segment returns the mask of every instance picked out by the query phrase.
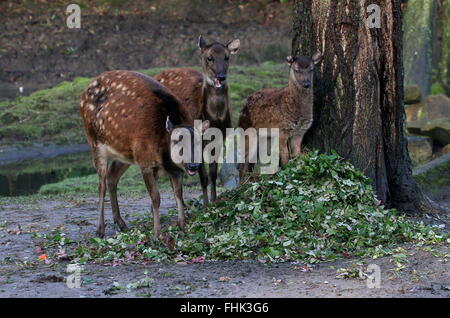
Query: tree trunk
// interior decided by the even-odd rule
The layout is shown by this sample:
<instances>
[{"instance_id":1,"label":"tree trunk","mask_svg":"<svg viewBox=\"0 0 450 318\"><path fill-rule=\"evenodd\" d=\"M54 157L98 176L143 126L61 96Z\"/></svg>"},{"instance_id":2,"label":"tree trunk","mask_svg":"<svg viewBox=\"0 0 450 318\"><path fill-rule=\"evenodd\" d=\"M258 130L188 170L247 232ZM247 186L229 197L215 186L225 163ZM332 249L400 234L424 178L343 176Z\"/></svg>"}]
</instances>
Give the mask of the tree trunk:
<instances>
[{"instance_id":1,"label":"tree trunk","mask_svg":"<svg viewBox=\"0 0 450 318\"><path fill-rule=\"evenodd\" d=\"M439 57L440 61L438 66L437 77L437 81L443 88L445 93L450 97L450 21L450 0L439 0L439 28L441 37L440 42L440 52Z\"/></svg>"},{"instance_id":2,"label":"tree trunk","mask_svg":"<svg viewBox=\"0 0 450 318\"><path fill-rule=\"evenodd\" d=\"M437 0L408 0L406 8L404 22L404 51L403 55L405 75L405 85L418 85L422 91L422 96L426 96L430 94L432 82L432 72L433 42L435 37L436 25Z\"/></svg>"},{"instance_id":3,"label":"tree trunk","mask_svg":"<svg viewBox=\"0 0 450 318\"><path fill-rule=\"evenodd\" d=\"M315 82L314 123L306 138L307 145L327 152L334 149L341 155L349 160L371 178L378 197L387 207L394 207L406 212L437 212L435 205L427 199L413 178L404 130L402 45L402 14L400 0L296 0L294 7L294 28L293 55L309 55L316 50L322 50L323 59L316 69ZM367 13L367 7L371 4L376 4L380 7L381 19L380 28L368 28L365 23L372 12Z\"/></svg>"}]
</instances>

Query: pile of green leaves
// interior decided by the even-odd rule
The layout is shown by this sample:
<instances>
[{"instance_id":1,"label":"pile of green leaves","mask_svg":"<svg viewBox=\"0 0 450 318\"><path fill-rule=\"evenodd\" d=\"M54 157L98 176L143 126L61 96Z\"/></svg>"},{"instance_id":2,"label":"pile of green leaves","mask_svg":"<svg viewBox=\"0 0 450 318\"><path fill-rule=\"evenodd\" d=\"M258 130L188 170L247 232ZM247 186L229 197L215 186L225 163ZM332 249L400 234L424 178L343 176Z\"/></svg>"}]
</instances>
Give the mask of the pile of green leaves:
<instances>
[{"instance_id":1,"label":"pile of green leaves","mask_svg":"<svg viewBox=\"0 0 450 318\"><path fill-rule=\"evenodd\" d=\"M402 242L439 243L447 238L437 233L436 228L413 220L392 209L386 209L378 204L368 178L336 154L326 155L313 151L291 162L275 175L262 177L256 182L246 184L234 190L225 192L217 204L208 206L206 210L191 207L194 216L189 219L186 234L182 234L174 227L169 227L163 232L164 240L153 241L148 223L145 228L139 226L127 233L121 233L116 237L103 240L95 239L94 245L82 250L84 259L98 259L113 261L118 259L187 260L203 257L209 260L221 260L252 259L265 262L302 261L312 263L350 256L383 255Z\"/></svg>"}]
</instances>

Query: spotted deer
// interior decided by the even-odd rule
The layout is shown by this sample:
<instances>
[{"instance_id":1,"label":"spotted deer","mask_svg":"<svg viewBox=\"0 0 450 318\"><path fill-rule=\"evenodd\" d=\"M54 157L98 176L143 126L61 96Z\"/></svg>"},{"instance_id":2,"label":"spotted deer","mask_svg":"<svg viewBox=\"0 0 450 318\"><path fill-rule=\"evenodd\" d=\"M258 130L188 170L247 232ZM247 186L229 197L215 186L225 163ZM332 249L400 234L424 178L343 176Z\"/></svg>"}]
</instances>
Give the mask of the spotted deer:
<instances>
[{"instance_id":1,"label":"spotted deer","mask_svg":"<svg viewBox=\"0 0 450 318\"><path fill-rule=\"evenodd\" d=\"M159 216L160 196L157 186L158 175L164 173L169 176L175 194L178 210L178 225L182 231L185 226L184 206L182 194L182 180L183 174L194 175L198 170L199 164L173 161L171 149L181 140L174 132L175 128L186 127L193 141L195 134L201 135L192 126L184 124L191 121L188 114L182 112L179 101L168 89L152 78L136 72L126 71L109 71L101 74L91 82L81 95L80 112L84 125L85 132L93 158L93 162L99 177L99 213L97 234L103 237L105 232L104 209L105 192L108 187L114 222L122 231L126 229L126 225L120 215L117 197L117 185L121 177L131 164L136 164L141 170L145 184L152 201L153 227L154 235L158 238L160 231L160 221ZM210 122L205 121L202 129L207 129Z\"/></svg>"},{"instance_id":2,"label":"spotted deer","mask_svg":"<svg viewBox=\"0 0 450 318\"><path fill-rule=\"evenodd\" d=\"M188 111L193 119L209 120L211 126L220 129L225 138L226 128L231 128L231 114L227 80L227 76L230 60L230 56L238 52L240 45L240 41L236 39L227 43L226 45L216 42L207 45L201 35L198 40L198 44L200 51L202 68L202 72L184 68L178 68L165 70L154 77L156 79L171 90L180 99L183 108ZM211 182L211 201L217 200L216 184L217 174L217 162L213 162L209 164L209 178ZM206 172L204 164L200 164L199 174L203 192L203 197L204 205L208 204L208 187L209 181Z\"/></svg>"},{"instance_id":3,"label":"spotted deer","mask_svg":"<svg viewBox=\"0 0 450 318\"><path fill-rule=\"evenodd\" d=\"M240 113L238 127L245 129L252 127L255 128L279 128L279 134L280 164L284 166L291 158L298 157L301 153L301 148L302 140L307 130L311 127L313 120L313 82L314 66L319 63L322 57L322 53L318 51L311 57L301 56L294 58L290 56L286 57L286 62L289 66L289 73L288 86L283 88L267 88L256 92L249 96L246 104ZM239 164L240 181L243 182L243 178L246 172L255 165L247 162ZM246 148L246 157L248 160L248 145Z\"/></svg>"}]
</instances>

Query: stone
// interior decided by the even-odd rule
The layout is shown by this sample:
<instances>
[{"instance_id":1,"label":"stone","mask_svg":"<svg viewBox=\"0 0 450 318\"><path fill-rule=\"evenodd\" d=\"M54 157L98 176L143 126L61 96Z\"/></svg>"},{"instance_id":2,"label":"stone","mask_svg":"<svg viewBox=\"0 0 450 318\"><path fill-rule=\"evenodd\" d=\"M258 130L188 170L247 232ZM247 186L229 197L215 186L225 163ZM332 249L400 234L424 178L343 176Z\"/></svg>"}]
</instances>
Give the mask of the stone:
<instances>
[{"instance_id":1,"label":"stone","mask_svg":"<svg viewBox=\"0 0 450 318\"><path fill-rule=\"evenodd\" d=\"M409 85L409 86L405 86L404 91L404 103L407 104L415 104L421 102L421 91L418 85Z\"/></svg>"},{"instance_id":2,"label":"stone","mask_svg":"<svg viewBox=\"0 0 450 318\"><path fill-rule=\"evenodd\" d=\"M450 98L442 94L437 95L430 95L425 98L421 103L410 105L405 108L406 117L406 121L410 122L418 120L433 120L442 118L446 117L450 117Z\"/></svg>"},{"instance_id":3,"label":"stone","mask_svg":"<svg viewBox=\"0 0 450 318\"><path fill-rule=\"evenodd\" d=\"M431 137L435 141L440 145L444 146L450 143L450 117L445 117L447 118L443 118L432 120L418 120L410 122L406 124L406 128L409 133L412 134Z\"/></svg>"},{"instance_id":4,"label":"stone","mask_svg":"<svg viewBox=\"0 0 450 318\"><path fill-rule=\"evenodd\" d=\"M425 190L427 195L433 200L438 201L448 201L448 194L450 190L450 154L446 154L422 165L413 168L413 174L415 179L421 186Z\"/></svg>"},{"instance_id":5,"label":"stone","mask_svg":"<svg viewBox=\"0 0 450 318\"><path fill-rule=\"evenodd\" d=\"M436 157L438 157L449 154L450 152L450 144L447 144L447 145L438 150L434 155Z\"/></svg>"},{"instance_id":6,"label":"stone","mask_svg":"<svg viewBox=\"0 0 450 318\"><path fill-rule=\"evenodd\" d=\"M433 150L433 141L430 137L414 136L407 136L408 144L408 150L412 161L414 166L428 162L432 158Z\"/></svg>"},{"instance_id":7,"label":"stone","mask_svg":"<svg viewBox=\"0 0 450 318\"><path fill-rule=\"evenodd\" d=\"M237 187L239 183L239 173L237 168L237 164L233 163L223 163L219 172L219 177L221 182L224 187L229 189Z\"/></svg>"}]
</instances>

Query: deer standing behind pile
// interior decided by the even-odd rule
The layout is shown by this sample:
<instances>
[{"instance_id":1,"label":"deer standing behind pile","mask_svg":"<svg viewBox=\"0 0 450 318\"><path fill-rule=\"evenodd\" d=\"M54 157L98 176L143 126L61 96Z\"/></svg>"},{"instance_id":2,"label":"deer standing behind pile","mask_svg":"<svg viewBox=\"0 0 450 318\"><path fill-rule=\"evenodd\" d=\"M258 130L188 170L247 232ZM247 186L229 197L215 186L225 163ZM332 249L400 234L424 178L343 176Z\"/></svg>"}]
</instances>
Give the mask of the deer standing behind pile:
<instances>
[{"instance_id":1,"label":"deer standing behind pile","mask_svg":"<svg viewBox=\"0 0 450 318\"><path fill-rule=\"evenodd\" d=\"M226 128L231 128L231 116L230 103L228 91L227 78L230 56L237 53L241 44L238 39L231 41L225 45L216 42L208 45L200 35L198 42L201 54L202 69L202 73L194 70L183 68L168 69L155 76L155 79L170 89L180 100L184 109L188 111L193 119L209 120L211 126L221 130L224 138L226 134ZM214 202L217 198L216 188L217 170L218 165L216 161L209 164L209 178L211 182L211 200ZM199 174L203 192L204 207L208 204L208 187L209 181L205 168L205 164L201 163L199 170Z\"/></svg>"},{"instance_id":2,"label":"deer standing behind pile","mask_svg":"<svg viewBox=\"0 0 450 318\"><path fill-rule=\"evenodd\" d=\"M319 63L322 57L322 53L318 51L311 57L301 56L294 58L288 55L286 62L290 66L288 86L283 88L269 88L263 89L254 93L247 99L247 103L241 111L238 123L238 127L245 129L252 127L255 128L279 128L280 165L285 165L291 158L295 158L301 154L301 146L302 140L307 130L311 127L313 119L313 77L315 64ZM243 178L246 172L253 169L254 164L248 162L248 146L246 146L246 162L239 165L240 182L243 183Z\"/></svg>"},{"instance_id":3,"label":"deer standing behind pile","mask_svg":"<svg viewBox=\"0 0 450 318\"><path fill-rule=\"evenodd\" d=\"M189 130L193 148L194 134L200 134L191 127L183 124L191 121L188 115L180 111L179 101L169 90L152 78L139 73L127 71L111 71L103 73L90 83L81 96L80 111L84 124L84 128L93 158L93 162L99 176L99 214L97 234L102 237L105 231L104 210L104 199L107 186L109 191L114 222L122 230L126 230L126 225L120 215L117 197L117 182L132 163L138 165L142 173L148 191L152 201L153 227L154 235L158 238L160 231L160 222L159 215L160 197L157 185L157 178L162 173L168 173L175 195L178 208L178 225L183 231L185 226L184 205L182 195L182 174L194 175L198 169L199 164L181 162L176 164L172 159L171 149L181 140L173 132L175 128L183 127ZM203 129L207 129L209 122L203 122ZM108 161L112 162L108 168Z\"/></svg>"}]
</instances>

